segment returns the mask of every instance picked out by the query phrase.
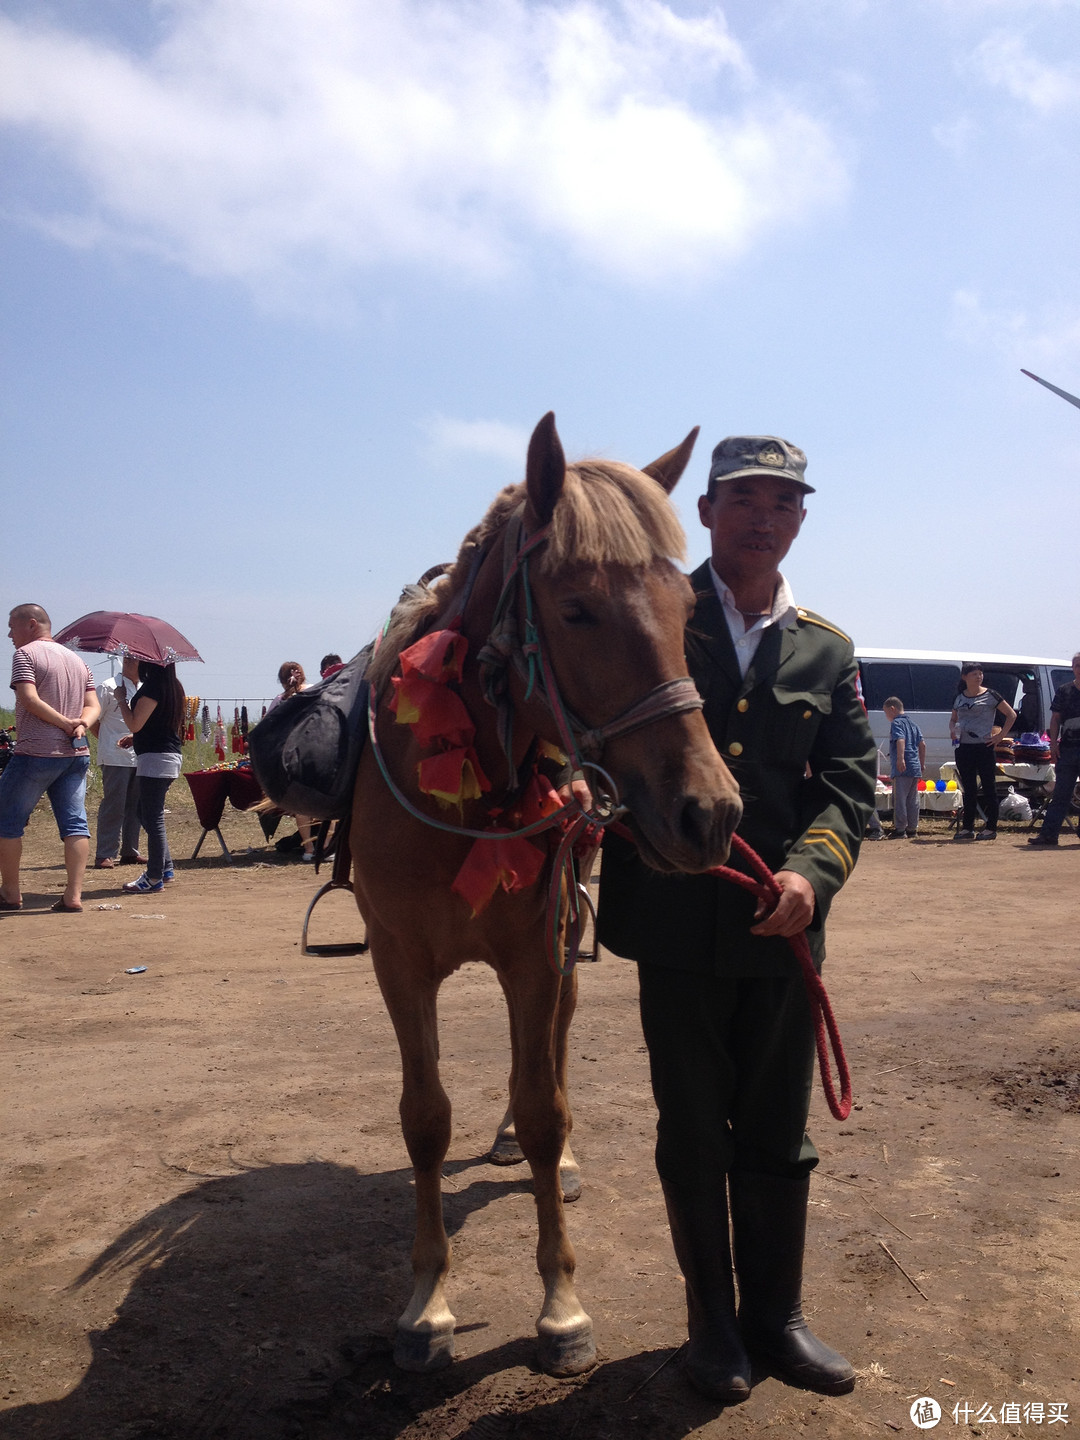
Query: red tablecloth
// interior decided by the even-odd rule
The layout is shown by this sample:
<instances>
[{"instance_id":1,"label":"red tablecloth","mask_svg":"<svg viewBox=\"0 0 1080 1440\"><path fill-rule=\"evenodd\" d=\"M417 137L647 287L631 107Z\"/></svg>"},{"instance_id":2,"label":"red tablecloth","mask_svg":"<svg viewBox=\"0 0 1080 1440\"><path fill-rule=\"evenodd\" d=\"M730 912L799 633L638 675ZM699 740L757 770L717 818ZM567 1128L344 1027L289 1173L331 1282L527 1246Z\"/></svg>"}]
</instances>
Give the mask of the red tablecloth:
<instances>
[{"instance_id":1,"label":"red tablecloth","mask_svg":"<svg viewBox=\"0 0 1080 1440\"><path fill-rule=\"evenodd\" d=\"M257 779L248 767L229 770L212 770L187 773L185 777L191 790L199 820L204 829L214 829L219 826L226 802L230 801L235 808L243 810L259 802L263 797Z\"/></svg>"}]
</instances>

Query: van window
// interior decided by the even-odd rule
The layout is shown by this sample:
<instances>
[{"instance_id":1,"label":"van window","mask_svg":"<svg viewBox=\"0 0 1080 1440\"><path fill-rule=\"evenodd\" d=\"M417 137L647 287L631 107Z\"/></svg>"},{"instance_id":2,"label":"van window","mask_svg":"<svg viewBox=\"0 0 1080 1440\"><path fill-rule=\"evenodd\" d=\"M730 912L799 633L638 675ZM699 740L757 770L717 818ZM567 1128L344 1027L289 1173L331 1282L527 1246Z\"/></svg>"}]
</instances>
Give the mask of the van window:
<instances>
[{"instance_id":1,"label":"van window","mask_svg":"<svg viewBox=\"0 0 1080 1440\"><path fill-rule=\"evenodd\" d=\"M937 663L915 663L910 666L913 701L911 708L917 711L951 711L959 688L959 666Z\"/></svg>"},{"instance_id":2,"label":"van window","mask_svg":"<svg viewBox=\"0 0 1080 1440\"><path fill-rule=\"evenodd\" d=\"M1074 678L1072 669L1054 668L1050 671L1053 689L1056 690L1062 685L1070 681Z\"/></svg>"},{"instance_id":3,"label":"van window","mask_svg":"<svg viewBox=\"0 0 1080 1440\"><path fill-rule=\"evenodd\" d=\"M984 674L983 681L984 685L1000 694L1003 700L1015 709L1019 710L1018 697L1022 699L1021 678L1017 672L994 669L987 669Z\"/></svg>"},{"instance_id":4,"label":"van window","mask_svg":"<svg viewBox=\"0 0 1080 1440\"><path fill-rule=\"evenodd\" d=\"M959 686L959 668L957 664L928 662L912 663L892 661L863 661L860 667L865 702L869 710L879 710L886 699L892 696L899 698L908 712L951 711Z\"/></svg>"},{"instance_id":5,"label":"van window","mask_svg":"<svg viewBox=\"0 0 1080 1440\"><path fill-rule=\"evenodd\" d=\"M864 702L868 710L880 710L885 700L894 696L900 699L906 710L914 708L908 664L890 661L864 662L860 665Z\"/></svg>"}]
</instances>

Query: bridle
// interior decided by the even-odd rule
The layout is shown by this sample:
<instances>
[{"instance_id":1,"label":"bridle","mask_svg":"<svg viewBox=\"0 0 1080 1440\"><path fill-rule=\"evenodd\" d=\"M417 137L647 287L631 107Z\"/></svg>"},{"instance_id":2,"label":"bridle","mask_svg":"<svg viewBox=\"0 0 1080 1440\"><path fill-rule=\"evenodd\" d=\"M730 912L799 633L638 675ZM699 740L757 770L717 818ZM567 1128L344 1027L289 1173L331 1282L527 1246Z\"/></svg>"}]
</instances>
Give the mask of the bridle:
<instances>
[{"instance_id":1,"label":"bridle","mask_svg":"<svg viewBox=\"0 0 1080 1440\"><path fill-rule=\"evenodd\" d=\"M496 711L497 730L507 765L510 792L519 788L518 768L514 759L513 712L509 681L511 668L526 682L525 701L537 695L553 716L562 746L575 770L590 770L600 783L591 786L597 800L587 811L575 797L557 811L518 830L493 826L480 830L444 821L415 805L392 778L376 732L378 697L372 689L368 703L368 730L373 752L384 780L399 804L414 818L435 829L466 839L487 840L530 837L558 827L563 830L553 860L546 921L548 959L559 975L569 974L577 960L582 924L578 888L572 871L574 846L592 829L598 835L621 811L617 787L613 777L599 763L607 742L667 717L703 708L703 702L690 676L662 682L602 726L588 726L565 706L537 622L528 564L533 554L551 539L550 523L528 535L524 534L524 501L511 515L503 531L503 577L488 636L477 654L483 696ZM447 623L460 625L481 567L490 550L478 546L463 591ZM565 962L560 937L563 894L568 900ZM519 597L524 603L523 624L519 613Z\"/></svg>"},{"instance_id":2,"label":"bridle","mask_svg":"<svg viewBox=\"0 0 1080 1440\"><path fill-rule=\"evenodd\" d=\"M497 711L497 727L513 789L517 782L513 750L513 710L509 693L509 674L512 668L526 684L525 702L536 694L553 716L559 735L560 743L577 770L587 763L597 767L607 742L672 715L703 708L703 702L692 679L688 675L661 683L601 726L589 726L572 712L563 701L536 621L529 563L536 551L551 539L550 522L526 537L523 502L511 515L503 534L503 582L493 615L490 632L477 656L484 697ZM524 602L524 618L519 613L519 600Z\"/></svg>"}]
</instances>

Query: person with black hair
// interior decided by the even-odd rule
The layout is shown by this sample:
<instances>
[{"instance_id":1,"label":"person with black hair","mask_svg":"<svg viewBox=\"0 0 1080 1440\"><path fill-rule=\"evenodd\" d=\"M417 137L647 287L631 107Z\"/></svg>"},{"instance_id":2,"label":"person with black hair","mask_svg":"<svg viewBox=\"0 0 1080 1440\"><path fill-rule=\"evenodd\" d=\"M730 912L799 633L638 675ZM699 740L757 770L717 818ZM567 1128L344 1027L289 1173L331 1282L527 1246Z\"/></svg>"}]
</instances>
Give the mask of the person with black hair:
<instances>
[{"instance_id":1,"label":"person with black hair","mask_svg":"<svg viewBox=\"0 0 1080 1440\"><path fill-rule=\"evenodd\" d=\"M963 799L961 824L954 838L958 840L976 839L974 827L980 791L985 823L977 838L988 840L996 839L999 806L997 797L995 745L1008 735L1016 719L1016 711L996 692L983 685L983 666L977 662L966 662L960 667L962 684L950 716L950 736L956 747L956 763Z\"/></svg>"},{"instance_id":2,"label":"person with black hair","mask_svg":"<svg viewBox=\"0 0 1080 1440\"><path fill-rule=\"evenodd\" d=\"M344 663L341 656L332 652L324 656L320 662L320 677L325 680L343 668Z\"/></svg>"},{"instance_id":3,"label":"person with black hair","mask_svg":"<svg viewBox=\"0 0 1080 1440\"><path fill-rule=\"evenodd\" d=\"M286 812L291 814L297 825L297 834L277 842L276 848L281 851L294 849L298 836L302 862L311 863L315 858L315 839L317 827L312 817L294 812ZM267 708L268 714L280 704L307 689L306 673L298 661L286 661L279 667L278 681L283 687L281 692L271 700Z\"/></svg>"},{"instance_id":4,"label":"person with black hair","mask_svg":"<svg viewBox=\"0 0 1080 1440\"><path fill-rule=\"evenodd\" d=\"M123 718L131 732L139 786L139 816L147 835L147 868L139 877L123 886L126 892L147 894L160 892L175 876L164 821L165 797L170 786L180 773L182 757L181 728L184 710L185 695L173 664L161 665L139 660L138 672L140 684L130 702L122 682L116 686L116 697Z\"/></svg>"}]
</instances>

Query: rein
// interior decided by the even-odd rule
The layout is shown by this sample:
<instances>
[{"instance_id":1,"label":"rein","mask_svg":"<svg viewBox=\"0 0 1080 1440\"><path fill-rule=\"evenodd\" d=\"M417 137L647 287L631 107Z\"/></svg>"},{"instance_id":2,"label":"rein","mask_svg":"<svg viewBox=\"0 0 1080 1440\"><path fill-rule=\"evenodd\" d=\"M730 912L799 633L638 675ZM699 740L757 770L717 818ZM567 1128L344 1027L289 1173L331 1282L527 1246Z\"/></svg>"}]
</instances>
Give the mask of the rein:
<instances>
[{"instance_id":1,"label":"rein","mask_svg":"<svg viewBox=\"0 0 1080 1440\"><path fill-rule=\"evenodd\" d=\"M804 930L786 938L801 969L811 1010L822 1085L830 1111L839 1122L848 1119L852 1105L851 1077L838 1027L825 986L813 963L806 934ZM722 877L744 888L757 898L769 901L773 909L782 894L780 885L764 860L736 833L732 838L732 844L756 872L757 879L726 866L713 867L708 873ZM841 1096L837 1098L829 1061L830 1044L841 1087Z\"/></svg>"},{"instance_id":2,"label":"rein","mask_svg":"<svg viewBox=\"0 0 1080 1440\"><path fill-rule=\"evenodd\" d=\"M850 1073L839 1030L825 986L813 963L804 929L794 936L785 937L800 967L811 1010L822 1085L830 1111L838 1121L848 1120L852 1106L852 1089ZM749 864L756 877L723 865L710 868L706 874L733 882L774 909L782 893L780 885L764 860L737 834L732 835L732 846ZM838 1100L829 1062L830 1045L842 1092ZM621 822L614 829L622 838L634 843L633 834Z\"/></svg>"}]
</instances>

